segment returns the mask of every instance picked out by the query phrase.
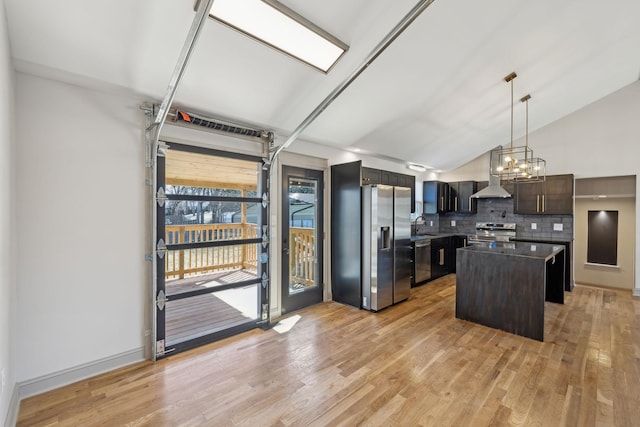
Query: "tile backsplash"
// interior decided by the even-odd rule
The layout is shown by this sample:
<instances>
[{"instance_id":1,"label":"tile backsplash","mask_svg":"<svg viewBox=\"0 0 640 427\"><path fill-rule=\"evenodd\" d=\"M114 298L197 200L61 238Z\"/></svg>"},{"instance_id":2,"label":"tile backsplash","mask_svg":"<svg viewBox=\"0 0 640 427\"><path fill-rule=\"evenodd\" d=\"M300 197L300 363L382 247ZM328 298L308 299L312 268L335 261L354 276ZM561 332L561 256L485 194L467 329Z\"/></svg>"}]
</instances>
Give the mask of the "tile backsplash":
<instances>
[{"instance_id":1,"label":"tile backsplash","mask_svg":"<svg viewBox=\"0 0 640 427\"><path fill-rule=\"evenodd\" d=\"M509 222L516 223L517 237L548 240L573 240L573 215L522 215L514 214L514 199L478 199L478 208L476 214L461 214L457 213L435 214L426 214L426 223L417 225L417 234L440 233L473 234L475 230L476 222ZM556 226L556 231L553 224L561 224ZM535 229L531 228L534 223Z\"/></svg>"}]
</instances>

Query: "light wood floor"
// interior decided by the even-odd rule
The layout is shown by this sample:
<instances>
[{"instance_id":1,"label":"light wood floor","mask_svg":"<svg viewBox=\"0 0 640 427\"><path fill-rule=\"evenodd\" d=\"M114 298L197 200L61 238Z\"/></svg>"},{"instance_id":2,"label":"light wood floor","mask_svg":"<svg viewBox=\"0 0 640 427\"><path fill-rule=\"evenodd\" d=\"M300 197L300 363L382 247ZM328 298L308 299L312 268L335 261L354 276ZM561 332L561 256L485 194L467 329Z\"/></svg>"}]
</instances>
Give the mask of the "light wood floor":
<instances>
[{"instance_id":1,"label":"light wood floor","mask_svg":"<svg viewBox=\"0 0 640 427\"><path fill-rule=\"evenodd\" d=\"M566 296L566 305L547 304L545 343L539 342L458 320L454 318L455 276L451 275L412 290L410 300L374 314L329 301L291 314L301 317L288 333L256 330L157 362L145 362L22 401L18 425L231 426L334 426L338 425L437 426L529 425L538 426L640 426L640 302L626 292L580 286Z\"/></svg>"}]
</instances>

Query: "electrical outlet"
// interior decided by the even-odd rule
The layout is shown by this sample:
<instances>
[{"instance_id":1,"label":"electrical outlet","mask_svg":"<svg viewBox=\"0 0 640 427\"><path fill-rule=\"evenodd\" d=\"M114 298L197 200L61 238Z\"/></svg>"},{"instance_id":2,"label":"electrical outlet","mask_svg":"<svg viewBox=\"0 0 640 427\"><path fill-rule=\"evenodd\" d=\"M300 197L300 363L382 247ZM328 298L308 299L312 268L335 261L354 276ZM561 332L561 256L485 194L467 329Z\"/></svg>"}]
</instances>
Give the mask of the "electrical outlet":
<instances>
[{"instance_id":1,"label":"electrical outlet","mask_svg":"<svg viewBox=\"0 0 640 427\"><path fill-rule=\"evenodd\" d=\"M537 228L537 224L535 223L531 223L531 228L532 230L536 230Z\"/></svg>"},{"instance_id":2,"label":"electrical outlet","mask_svg":"<svg viewBox=\"0 0 640 427\"><path fill-rule=\"evenodd\" d=\"M456 226L456 220L451 220L451 226L454 227Z\"/></svg>"},{"instance_id":3,"label":"electrical outlet","mask_svg":"<svg viewBox=\"0 0 640 427\"><path fill-rule=\"evenodd\" d=\"M433 221L430 221L430 227L434 226L433 225Z\"/></svg>"},{"instance_id":4,"label":"electrical outlet","mask_svg":"<svg viewBox=\"0 0 640 427\"><path fill-rule=\"evenodd\" d=\"M563 224L561 223L554 223L553 226L553 230L556 231L563 231Z\"/></svg>"}]
</instances>

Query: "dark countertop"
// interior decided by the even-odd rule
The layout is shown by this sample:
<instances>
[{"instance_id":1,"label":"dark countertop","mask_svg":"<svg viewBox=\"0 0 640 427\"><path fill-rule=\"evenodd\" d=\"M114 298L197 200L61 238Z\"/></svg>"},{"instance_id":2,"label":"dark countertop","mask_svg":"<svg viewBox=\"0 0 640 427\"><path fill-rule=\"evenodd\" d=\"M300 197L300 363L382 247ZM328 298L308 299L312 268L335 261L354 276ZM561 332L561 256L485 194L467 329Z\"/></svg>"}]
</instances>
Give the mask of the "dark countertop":
<instances>
[{"instance_id":1,"label":"dark countertop","mask_svg":"<svg viewBox=\"0 0 640 427\"><path fill-rule=\"evenodd\" d=\"M466 236L466 234L458 233L439 233L437 234L433 233L435 234L413 235L411 237L411 242L419 241L424 240L430 240L434 239L450 237L457 236Z\"/></svg>"},{"instance_id":2,"label":"dark countertop","mask_svg":"<svg viewBox=\"0 0 640 427\"><path fill-rule=\"evenodd\" d=\"M535 243L514 242L510 243L497 243L495 248L488 243L475 243L466 247L457 249L463 251L489 253L501 256L516 256L533 258L538 259L549 259L564 250L564 245L555 245L544 243Z\"/></svg>"},{"instance_id":3,"label":"dark countertop","mask_svg":"<svg viewBox=\"0 0 640 427\"><path fill-rule=\"evenodd\" d=\"M572 242L572 240L567 239L563 239L547 238L549 239L541 238L537 238L517 237L513 237L509 239L511 240L509 241L521 242L536 242L543 243L554 242L566 244Z\"/></svg>"}]
</instances>

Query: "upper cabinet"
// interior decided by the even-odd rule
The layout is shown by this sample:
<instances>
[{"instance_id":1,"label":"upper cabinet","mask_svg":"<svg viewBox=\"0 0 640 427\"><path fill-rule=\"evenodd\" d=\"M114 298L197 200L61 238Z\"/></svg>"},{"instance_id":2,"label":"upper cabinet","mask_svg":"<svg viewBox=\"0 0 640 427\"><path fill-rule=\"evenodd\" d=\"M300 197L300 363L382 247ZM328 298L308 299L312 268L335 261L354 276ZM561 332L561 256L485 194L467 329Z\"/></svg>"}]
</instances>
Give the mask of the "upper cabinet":
<instances>
[{"instance_id":1,"label":"upper cabinet","mask_svg":"<svg viewBox=\"0 0 640 427\"><path fill-rule=\"evenodd\" d=\"M524 183L518 183L515 187L516 193L516 197L514 210L516 214L553 214L558 215L565 214L569 215L573 214L573 174L565 175L548 175L544 182Z\"/></svg>"},{"instance_id":2,"label":"upper cabinet","mask_svg":"<svg viewBox=\"0 0 640 427\"><path fill-rule=\"evenodd\" d=\"M412 212L415 212L415 177L411 175L407 175L388 171L365 167L361 167L361 184L364 185L371 184L369 185L379 184L395 186L406 187L411 189L411 200Z\"/></svg>"},{"instance_id":3,"label":"upper cabinet","mask_svg":"<svg viewBox=\"0 0 640 427\"><path fill-rule=\"evenodd\" d=\"M365 167L361 167L361 185L374 184L381 184L381 170L369 168Z\"/></svg>"},{"instance_id":4,"label":"upper cabinet","mask_svg":"<svg viewBox=\"0 0 640 427\"><path fill-rule=\"evenodd\" d=\"M465 213L473 213L477 212L477 200L471 198L471 195L478 191L478 183L474 181L465 181L448 183L437 181L425 181L423 184L423 195L424 213L444 213L448 212Z\"/></svg>"},{"instance_id":5,"label":"upper cabinet","mask_svg":"<svg viewBox=\"0 0 640 427\"><path fill-rule=\"evenodd\" d=\"M450 189L448 183L437 181L423 181L423 212L427 214L440 213L444 213L449 211L449 199Z\"/></svg>"},{"instance_id":6,"label":"upper cabinet","mask_svg":"<svg viewBox=\"0 0 640 427\"><path fill-rule=\"evenodd\" d=\"M564 175L557 175L547 176L545 181L546 189L544 212L546 214L573 214L574 178L572 174L568 174Z\"/></svg>"},{"instance_id":7,"label":"upper cabinet","mask_svg":"<svg viewBox=\"0 0 640 427\"><path fill-rule=\"evenodd\" d=\"M475 181L463 181L457 182L449 183L450 189L450 200L449 205L450 211L460 213L477 213L477 199L472 199L470 196L478 191L477 182Z\"/></svg>"}]
</instances>

